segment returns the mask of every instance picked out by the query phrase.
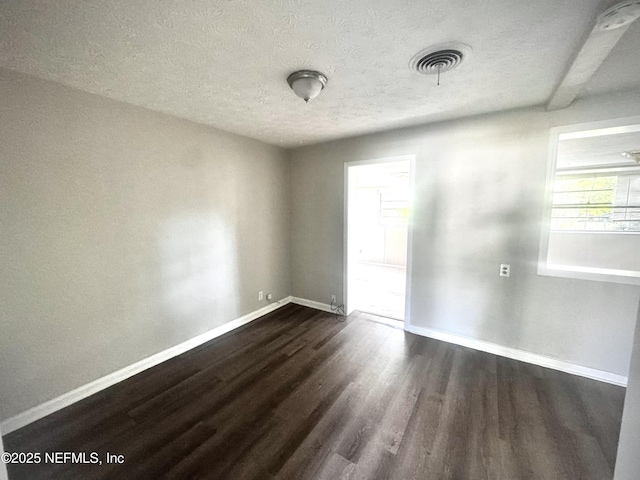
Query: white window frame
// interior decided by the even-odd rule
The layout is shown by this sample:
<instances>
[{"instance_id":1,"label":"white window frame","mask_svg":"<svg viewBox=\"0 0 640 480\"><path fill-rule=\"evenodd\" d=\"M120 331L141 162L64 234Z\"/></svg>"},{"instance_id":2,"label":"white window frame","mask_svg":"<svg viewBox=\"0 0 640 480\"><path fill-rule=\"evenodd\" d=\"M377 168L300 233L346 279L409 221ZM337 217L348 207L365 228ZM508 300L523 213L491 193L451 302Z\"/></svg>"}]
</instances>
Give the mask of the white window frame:
<instances>
[{"instance_id":1,"label":"white window frame","mask_svg":"<svg viewBox=\"0 0 640 480\"><path fill-rule=\"evenodd\" d=\"M552 264L547 263L549 245L553 199L554 181L556 174L556 164L559 140L618 133L640 132L640 117L625 118L586 123L552 128L550 131L549 154L546 183L543 216L541 230L538 266L537 273L540 275L618 283L640 285L640 271L599 268ZM594 235L607 234L628 235L628 232L585 232Z\"/></svg>"}]
</instances>

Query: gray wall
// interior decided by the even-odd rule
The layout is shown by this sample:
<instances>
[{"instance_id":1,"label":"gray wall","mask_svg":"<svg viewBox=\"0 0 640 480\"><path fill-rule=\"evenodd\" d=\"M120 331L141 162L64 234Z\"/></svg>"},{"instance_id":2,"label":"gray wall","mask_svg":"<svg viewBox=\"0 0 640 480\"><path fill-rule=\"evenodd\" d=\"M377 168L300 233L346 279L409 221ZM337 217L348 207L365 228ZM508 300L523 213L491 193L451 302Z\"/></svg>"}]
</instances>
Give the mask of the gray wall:
<instances>
[{"instance_id":1,"label":"gray wall","mask_svg":"<svg viewBox=\"0 0 640 480\"><path fill-rule=\"evenodd\" d=\"M549 245L547 259L549 264L580 266L598 268L640 271L640 235L623 233L600 233L554 232L549 235Z\"/></svg>"},{"instance_id":2,"label":"gray wall","mask_svg":"<svg viewBox=\"0 0 640 480\"><path fill-rule=\"evenodd\" d=\"M640 307L639 305L638 319L636 327L635 337L627 391L626 393L621 432L619 441L614 480L637 480L640 472L640 361Z\"/></svg>"},{"instance_id":3,"label":"gray wall","mask_svg":"<svg viewBox=\"0 0 640 480\"><path fill-rule=\"evenodd\" d=\"M257 290L273 293L275 300L290 295L288 159L285 151L273 146L0 69L0 263L2 270L0 277L0 419L4 419L266 305L257 301Z\"/></svg>"},{"instance_id":4,"label":"gray wall","mask_svg":"<svg viewBox=\"0 0 640 480\"><path fill-rule=\"evenodd\" d=\"M386 132L295 149L291 152L292 206L292 275L293 295L328 304L331 293L343 294L343 170L344 162L416 154L411 319L412 324L511 347L626 376L630 360L631 344L640 290L637 286L538 276L536 272L547 166L549 127L639 114L640 90L578 102L566 110L549 114L539 107ZM512 264L511 278L501 278L498 274L500 263Z\"/></svg>"}]
</instances>

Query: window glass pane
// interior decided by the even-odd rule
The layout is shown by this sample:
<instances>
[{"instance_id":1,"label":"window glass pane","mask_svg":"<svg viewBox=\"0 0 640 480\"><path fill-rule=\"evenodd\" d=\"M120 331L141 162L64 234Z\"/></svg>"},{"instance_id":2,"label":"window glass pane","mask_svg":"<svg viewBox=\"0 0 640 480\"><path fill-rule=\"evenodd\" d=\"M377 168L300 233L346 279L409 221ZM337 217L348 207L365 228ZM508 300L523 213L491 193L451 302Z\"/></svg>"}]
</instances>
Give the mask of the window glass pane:
<instances>
[{"instance_id":1,"label":"window glass pane","mask_svg":"<svg viewBox=\"0 0 640 480\"><path fill-rule=\"evenodd\" d=\"M624 173L615 175L594 173L593 175L556 175L554 185L551 227L553 231L567 231L640 232L640 175Z\"/></svg>"}]
</instances>

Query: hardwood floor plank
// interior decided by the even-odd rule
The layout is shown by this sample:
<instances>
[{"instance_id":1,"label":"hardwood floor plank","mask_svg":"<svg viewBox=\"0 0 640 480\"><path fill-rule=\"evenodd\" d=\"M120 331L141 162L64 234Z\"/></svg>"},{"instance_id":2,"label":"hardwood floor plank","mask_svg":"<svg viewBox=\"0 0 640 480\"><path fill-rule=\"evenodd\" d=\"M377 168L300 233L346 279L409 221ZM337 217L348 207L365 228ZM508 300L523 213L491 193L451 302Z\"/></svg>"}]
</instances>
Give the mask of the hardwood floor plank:
<instances>
[{"instance_id":1,"label":"hardwood floor plank","mask_svg":"<svg viewBox=\"0 0 640 480\"><path fill-rule=\"evenodd\" d=\"M329 456L329 460L318 470L317 480L349 480L353 478L356 467L357 466L335 453Z\"/></svg>"},{"instance_id":2,"label":"hardwood floor plank","mask_svg":"<svg viewBox=\"0 0 640 480\"><path fill-rule=\"evenodd\" d=\"M341 428L356 409L363 396L362 387L350 381L347 385L336 386L332 391L311 413L303 423L289 423L295 428L269 464L268 469L279 479L287 479L314 478L314 474L332 453L330 448L333 442L340 434Z\"/></svg>"},{"instance_id":3,"label":"hardwood floor plank","mask_svg":"<svg viewBox=\"0 0 640 480\"><path fill-rule=\"evenodd\" d=\"M182 434L172 439L162 446L158 451L143 458L134 464L129 473L130 478L162 478L163 475L189 455L208 439L212 437L216 434L216 430L203 422L199 422Z\"/></svg>"}]
</instances>

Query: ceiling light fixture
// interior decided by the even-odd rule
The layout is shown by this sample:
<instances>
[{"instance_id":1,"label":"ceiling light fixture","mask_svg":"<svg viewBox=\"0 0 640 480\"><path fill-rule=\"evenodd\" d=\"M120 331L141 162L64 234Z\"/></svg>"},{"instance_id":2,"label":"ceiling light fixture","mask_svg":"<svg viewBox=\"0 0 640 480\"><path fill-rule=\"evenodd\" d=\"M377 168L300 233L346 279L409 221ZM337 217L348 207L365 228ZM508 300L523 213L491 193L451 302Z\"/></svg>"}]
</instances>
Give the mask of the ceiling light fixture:
<instances>
[{"instance_id":1,"label":"ceiling light fixture","mask_svg":"<svg viewBox=\"0 0 640 480\"><path fill-rule=\"evenodd\" d=\"M308 70L301 70L293 73L286 79L289 85L298 97L302 98L307 103L318 96L327 84L327 77L320 72Z\"/></svg>"},{"instance_id":2,"label":"ceiling light fixture","mask_svg":"<svg viewBox=\"0 0 640 480\"><path fill-rule=\"evenodd\" d=\"M613 30L630 24L640 17L640 0L625 0L618 3L606 10L598 17L596 25L600 30L605 31Z\"/></svg>"},{"instance_id":3,"label":"ceiling light fixture","mask_svg":"<svg viewBox=\"0 0 640 480\"><path fill-rule=\"evenodd\" d=\"M635 150L637 151L626 151L621 153L622 156L626 158L634 160L636 163L640 163L640 150Z\"/></svg>"}]
</instances>

